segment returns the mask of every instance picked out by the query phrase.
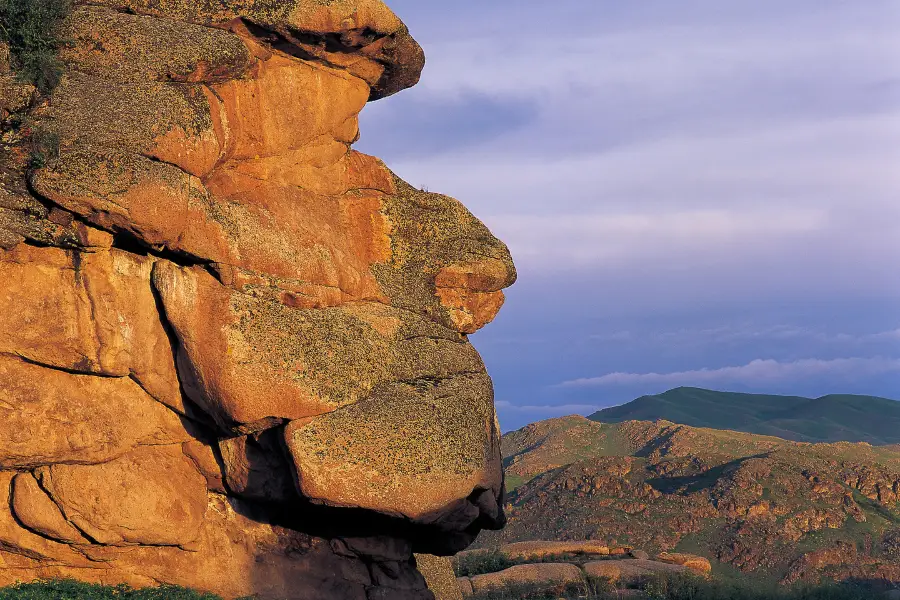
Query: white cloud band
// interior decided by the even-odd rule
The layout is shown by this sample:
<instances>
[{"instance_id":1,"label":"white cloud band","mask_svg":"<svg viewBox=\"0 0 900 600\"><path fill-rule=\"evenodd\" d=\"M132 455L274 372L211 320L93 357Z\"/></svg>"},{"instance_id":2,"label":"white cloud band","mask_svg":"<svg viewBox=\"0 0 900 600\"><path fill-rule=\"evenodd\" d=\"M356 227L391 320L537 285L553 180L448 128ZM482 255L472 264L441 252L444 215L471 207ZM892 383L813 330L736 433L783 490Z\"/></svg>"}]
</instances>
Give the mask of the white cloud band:
<instances>
[{"instance_id":1,"label":"white cloud band","mask_svg":"<svg viewBox=\"0 0 900 600\"><path fill-rule=\"evenodd\" d=\"M804 359L786 362L768 359L758 359L741 366L731 366L715 369L703 369L664 373L633 373L617 372L595 377L577 379L560 383L560 387L581 387L650 384L681 385L697 385L727 383L741 383L752 384L791 381L823 376L855 379L864 376L870 376L895 372L900 372L900 359L883 357L825 359Z\"/></svg>"}]
</instances>

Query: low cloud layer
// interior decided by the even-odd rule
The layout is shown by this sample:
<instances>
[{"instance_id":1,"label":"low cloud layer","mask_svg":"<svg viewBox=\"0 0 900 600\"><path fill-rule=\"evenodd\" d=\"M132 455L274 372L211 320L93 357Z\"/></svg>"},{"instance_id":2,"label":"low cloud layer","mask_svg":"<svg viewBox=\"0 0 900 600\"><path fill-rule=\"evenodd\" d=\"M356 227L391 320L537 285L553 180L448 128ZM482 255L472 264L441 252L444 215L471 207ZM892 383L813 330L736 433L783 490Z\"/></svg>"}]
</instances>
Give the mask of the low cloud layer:
<instances>
[{"instance_id":1,"label":"low cloud layer","mask_svg":"<svg viewBox=\"0 0 900 600\"><path fill-rule=\"evenodd\" d=\"M706 368L686 371L665 373L627 373L619 372L593 377L570 380L558 385L565 387L580 387L649 384L660 384L668 386L683 386L706 387L727 384L753 384L780 383L822 377L834 377L856 379L868 376L900 372L900 359L880 357L865 358L843 358L827 360L815 359L804 359L786 362L769 359L758 359L741 366L731 366L714 369Z\"/></svg>"}]
</instances>

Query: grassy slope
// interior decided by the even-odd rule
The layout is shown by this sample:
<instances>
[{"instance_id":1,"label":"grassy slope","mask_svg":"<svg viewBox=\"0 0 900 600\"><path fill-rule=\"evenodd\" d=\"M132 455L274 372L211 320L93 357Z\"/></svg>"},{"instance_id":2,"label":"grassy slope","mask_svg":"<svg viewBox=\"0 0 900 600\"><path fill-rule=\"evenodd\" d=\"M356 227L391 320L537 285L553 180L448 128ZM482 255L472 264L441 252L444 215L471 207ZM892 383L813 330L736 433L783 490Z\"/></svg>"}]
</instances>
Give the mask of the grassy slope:
<instances>
[{"instance_id":1,"label":"grassy slope","mask_svg":"<svg viewBox=\"0 0 900 600\"><path fill-rule=\"evenodd\" d=\"M590 416L591 420L612 423L634 420L651 421L661 419L692 426L731 430L779 437L790 440L810 442L863 441L876 445L900 443L900 402L883 398L851 395L830 395L815 399L793 396L784 396L722 392L693 388L678 388L658 395L641 397L627 404L602 410Z\"/></svg>"},{"instance_id":2,"label":"grassy slope","mask_svg":"<svg viewBox=\"0 0 900 600\"><path fill-rule=\"evenodd\" d=\"M802 554L846 541L860 549L861 556L846 568L873 574L879 569L893 569L900 578L900 555L889 561L879 548L889 531L900 532L900 499L877 501L877 490L900 490L900 445L874 446L864 443L807 444L742 432L696 428L663 421L647 422L599 423L580 417L566 417L535 423L503 437L506 471L513 476L509 507L510 524L504 532L484 532L476 544L486 549L500 543L538 539L610 539L651 551L669 548L701 554L713 559L714 571L723 579L740 579L752 571L756 581L779 582ZM825 576L846 577L844 567L830 570ZM762 511L760 518L746 516L750 506ZM781 534L790 523L798 537Z\"/></svg>"}]
</instances>

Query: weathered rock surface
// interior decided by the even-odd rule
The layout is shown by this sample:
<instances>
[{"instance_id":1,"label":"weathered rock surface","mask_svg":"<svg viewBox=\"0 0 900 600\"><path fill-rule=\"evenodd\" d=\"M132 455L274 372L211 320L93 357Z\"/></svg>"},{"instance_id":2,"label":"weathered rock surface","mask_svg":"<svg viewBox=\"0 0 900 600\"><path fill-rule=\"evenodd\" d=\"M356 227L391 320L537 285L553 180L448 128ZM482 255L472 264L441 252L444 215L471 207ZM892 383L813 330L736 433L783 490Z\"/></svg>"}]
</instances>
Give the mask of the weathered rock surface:
<instances>
[{"instance_id":1,"label":"weathered rock surface","mask_svg":"<svg viewBox=\"0 0 900 600\"><path fill-rule=\"evenodd\" d=\"M0 468L28 468L59 463L99 463L118 457L139 446L182 442L191 438L179 416L152 398L134 381L128 378L96 377L43 367L17 357L0 355L0 412L3 434L0 438Z\"/></svg>"},{"instance_id":2,"label":"weathered rock surface","mask_svg":"<svg viewBox=\"0 0 900 600\"><path fill-rule=\"evenodd\" d=\"M500 446L490 378L467 336L493 320L517 274L507 249L457 200L411 188L377 159L351 149L359 134L359 114L367 103L416 84L425 56L398 17L380 0L277 1L78 0L64 25L63 77L46 96L19 80L0 51L0 492L11 500L0 509L0 585L33 578L66 577L108 583L187 585L231 598L251 595L265 599L428 599L458 590L445 561L421 556L428 586L412 553L450 554L466 547L483 528L498 528L505 522Z\"/></svg>"},{"instance_id":3,"label":"weathered rock surface","mask_svg":"<svg viewBox=\"0 0 900 600\"><path fill-rule=\"evenodd\" d=\"M683 573L688 571L688 567L663 562L640 559L625 559L621 560L606 560L589 562L583 565L584 572L590 577L607 579L614 583L625 583L650 575L670 573Z\"/></svg>"},{"instance_id":4,"label":"weathered rock surface","mask_svg":"<svg viewBox=\"0 0 900 600\"><path fill-rule=\"evenodd\" d=\"M502 545L498 550L511 560L532 559L537 559L555 555L590 556L607 556L611 554L611 548L604 542L586 540L588 541L541 541L519 542Z\"/></svg>"},{"instance_id":5,"label":"weathered rock surface","mask_svg":"<svg viewBox=\"0 0 900 600\"><path fill-rule=\"evenodd\" d=\"M416 559L417 567L424 577L429 589L434 595L436 600L462 600L463 596L456 579L451 562L448 558L422 554L417 554Z\"/></svg>"},{"instance_id":6,"label":"weathered rock surface","mask_svg":"<svg viewBox=\"0 0 900 600\"><path fill-rule=\"evenodd\" d=\"M470 580L475 593L487 592L493 590L501 590L506 587L521 585L541 585L549 588L555 586L564 586L568 584L576 584L584 582L584 575L581 569L576 565L563 563L534 563L514 566L499 572L473 576Z\"/></svg>"},{"instance_id":7,"label":"weathered rock surface","mask_svg":"<svg viewBox=\"0 0 900 600\"><path fill-rule=\"evenodd\" d=\"M682 566L705 575L712 571L710 562L707 558L685 553L663 552L656 557L656 561Z\"/></svg>"}]
</instances>

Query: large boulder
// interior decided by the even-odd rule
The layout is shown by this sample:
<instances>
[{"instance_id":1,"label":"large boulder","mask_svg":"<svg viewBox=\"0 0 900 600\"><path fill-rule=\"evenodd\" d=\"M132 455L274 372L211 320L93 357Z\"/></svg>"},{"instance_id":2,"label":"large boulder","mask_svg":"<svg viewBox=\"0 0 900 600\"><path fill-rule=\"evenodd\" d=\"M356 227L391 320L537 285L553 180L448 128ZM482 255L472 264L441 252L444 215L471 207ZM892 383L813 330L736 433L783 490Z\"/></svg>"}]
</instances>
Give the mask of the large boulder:
<instances>
[{"instance_id":1,"label":"large boulder","mask_svg":"<svg viewBox=\"0 0 900 600\"><path fill-rule=\"evenodd\" d=\"M353 150L364 106L416 83L425 57L399 18L380 0L78 0L60 27L62 76L52 90L23 81L5 45L0 50L0 477L0 490L9 500L0 511L0 586L25 579L60 578L138 586L176 583L229 598L432 600L431 585L445 597L457 588L446 562L412 553L450 554L465 548L483 530L505 524L499 435L491 381L467 336L494 319L517 275L507 248L457 200L409 187L379 160Z\"/></svg>"},{"instance_id":2,"label":"large boulder","mask_svg":"<svg viewBox=\"0 0 900 600\"><path fill-rule=\"evenodd\" d=\"M712 570L711 562L707 558L695 555L683 553L663 552L656 557L657 560L663 562L686 567L691 570L704 575L710 574Z\"/></svg>"},{"instance_id":3,"label":"large boulder","mask_svg":"<svg viewBox=\"0 0 900 600\"><path fill-rule=\"evenodd\" d=\"M588 540L584 541L540 541L518 542L502 545L498 551L512 560L529 559L539 559L550 556L562 555L585 556L606 556L610 554L610 549L607 543L598 541Z\"/></svg>"},{"instance_id":4,"label":"large boulder","mask_svg":"<svg viewBox=\"0 0 900 600\"><path fill-rule=\"evenodd\" d=\"M529 586L540 587L548 590L563 588L568 585L584 584L585 579L582 570L576 565L564 563L538 563L517 565L496 573L477 575L470 578L474 594L501 591L506 587Z\"/></svg>"}]
</instances>

